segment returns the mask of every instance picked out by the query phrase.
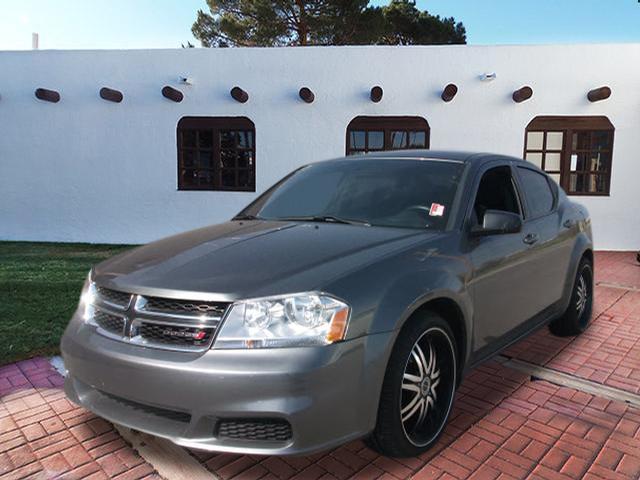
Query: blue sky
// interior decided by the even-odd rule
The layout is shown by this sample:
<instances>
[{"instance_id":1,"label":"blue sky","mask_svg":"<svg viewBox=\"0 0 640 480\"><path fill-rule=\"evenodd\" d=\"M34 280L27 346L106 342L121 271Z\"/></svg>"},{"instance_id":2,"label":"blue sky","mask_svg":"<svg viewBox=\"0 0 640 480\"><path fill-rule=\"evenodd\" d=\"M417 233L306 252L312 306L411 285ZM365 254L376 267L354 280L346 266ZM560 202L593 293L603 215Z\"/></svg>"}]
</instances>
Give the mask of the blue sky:
<instances>
[{"instance_id":1,"label":"blue sky","mask_svg":"<svg viewBox=\"0 0 640 480\"><path fill-rule=\"evenodd\" d=\"M31 31L40 33L40 48L70 49L105 48L175 48L188 41L198 44L193 38L190 29L199 8L206 9L205 0L2 0L0 20L0 50L27 49L31 48ZM469 44L525 44L593 42L640 42L640 3L636 0L418 0L418 7L443 16L453 16L466 24ZM374 4L385 4L385 0L373 0Z\"/></svg>"}]
</instances>

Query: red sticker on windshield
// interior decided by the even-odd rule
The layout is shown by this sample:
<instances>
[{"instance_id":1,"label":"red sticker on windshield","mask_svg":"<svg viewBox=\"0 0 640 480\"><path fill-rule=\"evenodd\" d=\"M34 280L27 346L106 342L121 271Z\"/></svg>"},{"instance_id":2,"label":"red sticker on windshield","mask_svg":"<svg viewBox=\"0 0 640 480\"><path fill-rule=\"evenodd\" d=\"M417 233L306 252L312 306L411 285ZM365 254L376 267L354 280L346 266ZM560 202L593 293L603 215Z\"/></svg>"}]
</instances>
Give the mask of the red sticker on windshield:
<instances>
[{"instance_id":1,"label":"red sticker on windshield","mask_svg":"<svg viewBox=\"0 0 640 480\"><path fill-rule=\"evenodd\" d=\"M429 215L432 216L443 216L444 214L445 206L437 203L432 203L429 211Z\"/></svg>"}]
</instances>

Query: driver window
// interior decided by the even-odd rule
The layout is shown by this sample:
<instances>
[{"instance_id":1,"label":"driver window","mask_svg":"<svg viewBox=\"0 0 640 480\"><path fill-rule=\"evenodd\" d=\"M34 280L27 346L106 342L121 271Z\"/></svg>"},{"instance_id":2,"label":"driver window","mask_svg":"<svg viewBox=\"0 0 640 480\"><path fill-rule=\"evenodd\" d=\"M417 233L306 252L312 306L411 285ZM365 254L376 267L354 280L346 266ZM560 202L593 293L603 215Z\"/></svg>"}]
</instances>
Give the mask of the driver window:
<instances>
[{"instance_id":1,"label":"driver window","mask_svg":"<svg viewBox=\"0 0 640 480\"><path fill-rule=\"evenodd\" d=\"M513 213L521 215L521 211L517 195L514 186L511 170L509 166L503 166L490 169L484 173L480 182L477 193L471 218L472 224L482 225L484 217L484 213L488 210L499 210Z\"/></svg>"}]
</instances>

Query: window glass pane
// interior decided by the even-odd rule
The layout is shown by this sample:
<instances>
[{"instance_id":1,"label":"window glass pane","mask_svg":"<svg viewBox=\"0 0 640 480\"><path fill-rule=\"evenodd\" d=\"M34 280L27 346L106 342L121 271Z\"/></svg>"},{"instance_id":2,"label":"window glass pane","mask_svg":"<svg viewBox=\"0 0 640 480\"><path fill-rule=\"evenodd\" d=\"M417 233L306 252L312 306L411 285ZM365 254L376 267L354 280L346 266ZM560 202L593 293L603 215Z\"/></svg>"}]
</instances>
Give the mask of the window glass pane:
<instances>
[{"instance_id":1,"label":"window glass pane","mask_svg":"<svg viewBox=\"0 0 640 480\"><path fill-rule=\"evenodd\" d=\"M570 175L569 190L572 192L584 192L584 174L578 174L572 173Z\"/></svg>"},{"instance_id":2,"label":"window glass pane","mask_svg":"<svg viewBox=\"0 0 640 480\"><path fill-rule=\"evenodd\" d=\"M202 130L198 132L198 139L199 147L202 148L212 148L213 144L213 132L211 131L206 131Z\"/></svg>"},{"instance_id":3,"label":"window glass pane","mask_svg":"<svg viewBox=\"0 0 640 480\"><path fill-rule=\"evenodd\" d=\"M237 132L238 140L238 147L243 148L252 148L253 146L253 132L249 131L239 131Z\"/></svg>"},{"instance_id":4,"label":"window glass pane","mask_svg":"<svg viewBox=\"0 0 640 480\"><path fill-rule=\"evenodd\" d=\"M545 170L550 171L560 171L560 161L561 153L545 153Z\"/></svg>"},{"instance_id":5,"label":"window glass pane","mask_svg":"<svg viewBox=\"0 0 640 480\"><path fill-rule=\"evenodd\" d=\"M546 150L561 150L563 146L563 132L547 132L547 137Z\"/></svg>"},{"instance_id":6,"label":"window glass pane","mask_svg":"<svg viewBox=\"0 0 640 480\"><path fill-rule=\"evenodd\" d=\"M237 152L234 150L220 150L220 167L225 168L235 168L236 166Z\"/></svg>"},{"instance_id":7,"label":"window glass pane","mask_svg":"<svg viewBox=\"0 0 640 480\"><path fill-rule=\"evenodd\" d=\"M542 153L531 152L527 152L526 156L526 160L541 168L542 166Z\"/></svg>"},{"instance_id":8,"label":"window glass pane","mask_svg":"<svg viewBox=\"0 0 640 480\"><path fill-rule=\"evenodd\" d=\"M253 165L253 153L250 151L243 151L245 152L240 152L238 155L238 167L241 168L247 168Z\"/></svg>"},{"instance_id":9,"label":"window glass pane","mask_svg":"<svg viewBox=\"0 0 640 480\"><path fill-rule=\"evenodd\" d=\"M420 131L410 131L409 134L409 148L426 148L426 132Z\"/></svg>"},{"instance_id":10,"label":"window glass pane","mask_svg":"<svg viewBox=\"0 0 640 480\"><path fill-rule=\"evenodd\" d=\"M393 149L397 149L406 148L407 142L407 133L403 131L392 131L391 134L391 143Z\"/></svg>"},{"instance_id":11,"label":"window glass pane","mask_svg":"<svg viewBox=\"0 0 640 480\"><path fill-rule=\"evenodd\" d=\"M384 147L384 131L368 131L368 150L382 150Z\"/></svg>"},{"instance_id":12,"label":"window glass pane","mask_svg":"<svg viewBox=\"0 0 640 480\"><path fill-rule=\"evenodd\" d=\"M197 170L196 169L195 174L198 180L198 185L201 186L205 186L212 185L213 183L213 172L209 170Z\"/></svg>"},{"instance_id":13,"label":"window glass pane","mask_svg":"<svg viewBox=\"0 0 640 480\"><path fill-rule=\"evenodd\" d=\"M549 177L553 180L558 184L560 184L560 174L549 174Z\"/></svg>"},{"instance_id":14,"label":"window glass pane","mask_svg":"<svg viewBox=\"0 0 640 480\"><path fill-rule=\"evenodd\" d=\"M231 131L220 131L220 148L234 148L236 145L236 137L235 132Z\"/></svg>"},{"instance_id":15,"label":"window glass pane","mask_svg":"<svg viewBox=\"0 0 640 480\"><path fill-rule=\"evenodd\" d=\"M554 198L549 183L544 175L529 169L518 167L523 186L525 196L531 212L530 213L532 217L537 217L552 211Z\"/></svg>"},{"instance_id":16,"label":"window glass pane","mask_svg":"<svg viewBox=\"0 0 640 480\"><path fill-rule=\"evenodd\" d=\"M610 132L604 131L594 131L592 137L593 144L592 148L596 150L611 150L611 136Z\"/></svg>"},{"instance_id":17,"label":"window glass pane","mask_svg":"<svg viewBox=\"0 0 640 480\"><path fill-rule=\"evenodd\" d=\"M185 147L196 147L196 131L194 130L183 130L182 133L182 146Z\"/></svg>"},{"instance_id":18,"label":"window glass pane","mask_svg":"<svg viewBox=\"0 0 640 480\"><path fill-rule=\"evenodd\" d=\"M232 187L236 186L235 170L226 169L222 169L221 176L221 182L222 186L227 187Z\"/></svg>"},{"instance_id":19,"label":"window glass pane","mask_svg":"<svg viewBox=\"0 0 640 480\"><path fill-rule=\"evenodd\" d=\"M542 150L543 146L543 140L544 132L527 132L527 142L526 146L527 150Z\"/></svg>"},{"instance_id":20,"label":"window glass pane","mask_svg":"<svg viewBox=\"0 0 640 480\"><path fill-rule=\"evenodd\" d=\"M194 170L190 169L186 169L181 171L181 176L182 184L185 186L190 187L194 186L194 182L195 174Z\"/></svg>"},{"instance_id":21,"label":"window glass pane","mask_svg":"<svg viewBox=\"0 0 640 480\"><path fill-rule=\"evenodd\" d=\"M611 154L608 152L592 152L590 156L589 167L590 171L609 171L609 169Z\"/></svg>"},{"instance_id":22,"label":"window glass pane","mask_svg":"<svg viewBox=\"0 0 640 480\"><path fill-rule=\"evenodd\" d=\"M593 174L589 176L589 193L606 193L606 184L607 176L600 174Z\"/></svg>"},{"instance_id":23,"label":"window glass pane","mask_svg":"<svg viewBox=\"0 0 640 480\"><path fill-rule=\"evenodd\" d=\"M195 164L195 158L196 152L191 150L186 150L182 152L182 157L183 167L193 167Z\"/></svg>"},{"instance_id":24,"label":"window glass pane","mask_svg":"<svg viewBox=\"0 0 640 480\"><path fill-rule=\"evenodd\" d=\"M212 152L203 151L199 151L199 166L201 167L212 168L214 167L213 162L213 156Z\"/></svg>"},{"instance_id":25,"label":"window glass pane","mask_svg":"<svg viewBox=\"0 0 640 480\"><path fill-rule=\"evenodd\" d=\"M572 145L573 150L582 149L590 149L590 131L584 131L582 132L577 132L573 134L573 138Z\"/></svg>"},{"instance_id":26,"label":"window glass pane","mask_svg":"<svg viewBox=\"0 0 640 480\"><path fill-rule=\"evenodd\" d=\"M350 149L356 149L361 150L365 149L365 131L351 131L350 134L350 146L349 144Z\"/></svg>"},{"instance_id":27,"label":"window glass pane","mask_svg":"<svg viewBox=\"0 0 640 480\"><path fill-rule=\"evenodd\" d=\"M249 170L239 170L238 173L238 187L248 187L250 184Z\"/></svg>"},{"instance_id":28,"label":"window glass pane","mask_svg":"<svg viewBox=\"0 0 640 480\"><path fill-rule=\"evenodd\" d=\"M587 153L580 153L578 154L573 154L571 158L571 163L570 167L571 171L582 171L588 169L588 159L590 155Z\"/></svg>"}]
</instances>

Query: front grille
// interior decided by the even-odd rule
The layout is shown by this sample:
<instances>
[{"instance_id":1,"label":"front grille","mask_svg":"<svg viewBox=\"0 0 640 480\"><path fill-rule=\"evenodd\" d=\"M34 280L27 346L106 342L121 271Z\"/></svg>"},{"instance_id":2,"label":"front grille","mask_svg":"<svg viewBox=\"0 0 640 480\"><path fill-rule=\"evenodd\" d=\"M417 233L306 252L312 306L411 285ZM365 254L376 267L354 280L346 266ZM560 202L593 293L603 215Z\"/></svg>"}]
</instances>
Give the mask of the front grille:
<instances>
[{"instance_id":1,"label":"front grille","mask_svg":"<svg viewBox=\"0 0 640 480\"><path fill-rule=\"evenodd\" d=\"M180 300L152 297L146 297L146 302L144 308L145 311L167 314L183 314L204 315L214 317L222 317L228 304L223 302L210 302L196 301Z\"/></svg>"},{"instance_id":2,"label":"front grille","mask_svg":"<svg viewBox=\"0 0 640 480\"><path fill-rule=\"evenodd\" d=\"M206 328L178 326L145 322L140 324L137 330L137 334L143 339L149 342L182 347L202 347L208 345L212 338L214 330L213 328Z\"/></svg>"},{"instance_id":3,"label":"front grille","mask_svg":"<svg viewBox=\"0 0 640 480\"><path fill-rule=\"evenodd\" d=\"M89 322L98 327L98 333L112 337L117 335L121 341L143 346L180 351L202 351L211 345L217 328L229 303L161 298L122 292L96 286L96 298L93 304L93 317Z\"/></svg>"},{"instance_id":4,"label":"front grille","mask_svg":"<svg viewBox=\"0 0 640 480\"><path fill-rule=\"evenodd\" d=\"M185 423L189 423L191 420L191 414L184 412L167 409L148 405L126 399L101 391L100 392L101 394L124 407L165 419Z\"/></svg>"},{"instance_id":5,"label":"front grille","mask_svg":"<svg viewBox=\"0 0 640 480\"><path fill-rule=\"evenodd\" d=\"M292 432L291 425L285 420L274 418L272 419L230 419L220 420L217 424L217 430L216 435L220 438L226 438L247 440L270 441L278 441L283 442L292 439Z\"/></svg>"},{"instance_id":6,"label":"front grille","mask_svg":"<svg viewBox=\"0 0 640 480\"><path fill-rule=\"evenodd\" d=\"M124 333L125 320L124 318L109 314L99 310L96 310L93 318L95 322L99 327L108 332L119 335L123 335Z\"/></svg>"},{"instance_id":7,"label":"front grille","mask_svg":"<svg viewBox=\"0 0 640 480\"><path fill-rule=\"evenodd\" d=\"M98 298L103 301L119 307L125 310L128 306L131 298L131 294L117 291L109 289L102 287L97 287L96 290L97 290Z\"/></svg>"}]
</instances>

